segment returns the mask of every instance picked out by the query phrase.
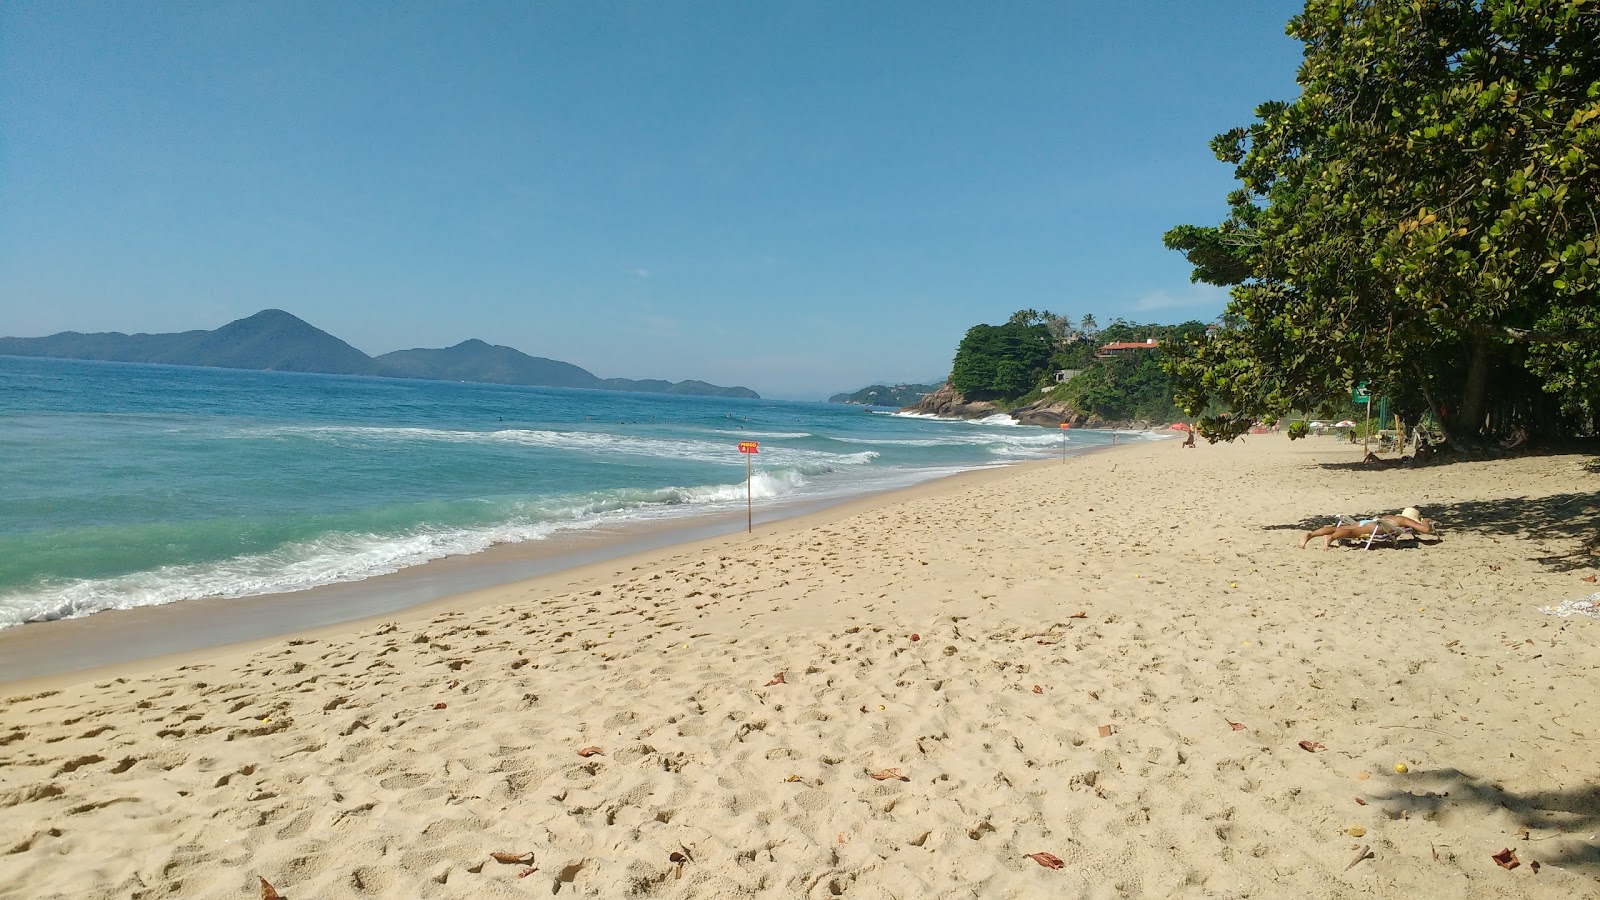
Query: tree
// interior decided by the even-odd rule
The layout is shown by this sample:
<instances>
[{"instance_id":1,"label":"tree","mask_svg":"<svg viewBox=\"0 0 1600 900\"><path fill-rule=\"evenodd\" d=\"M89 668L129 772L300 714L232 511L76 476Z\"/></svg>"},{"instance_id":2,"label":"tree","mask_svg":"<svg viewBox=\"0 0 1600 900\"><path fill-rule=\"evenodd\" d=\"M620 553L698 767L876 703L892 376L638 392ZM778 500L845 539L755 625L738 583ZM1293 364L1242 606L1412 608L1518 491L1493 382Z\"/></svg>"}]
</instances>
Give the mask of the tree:
<instances>
[{"instance_id":1,"label":"tree","mask_svg":"<svg viewBox=\"0 0 1600 900\"><path fill-rule=\"evenodd\" d=\"M1097 323L1095 317L1091 314L1085 314L1082 318L1079 328L1084 335L1092 339L1097 331Z\"/></svg>"},{"instance_id":2,"label":"tree","mask_svg":"<svg viewBox=\"0 0 1600 900\"><path fill-rule=\"evenodd\" d=\"M1039 382L1048 366L1052 351L1052 343L1048 329L1042 324L1024 324L1014 318L1002 326L978 325L970 329L959 345L952 365L951 386L970 399L984 399L1017 397L1033 389Z\"/></svg>"},{"instance_id":3,"label":"tree","mask_svg":"<svg viewBox=\"0 0 1600 900\"><path fill-rule=\"evenodd\" d=\"M1047 311L1042 314L1042 323L1046 328L1054 345L1058 348L1063 348L1077 339L1077 335L1070 316L1064 315L1058 315Z\"/></svg>"},{"instance_id":4,"label":"tree","mask_svg":"<svg viewBox=\"0 0 1600 900\"><path fill-rule=\"evenodd\" d=\"M1455 441L1474 441L1519 424L1532 435L1592 431L1600 397L1600 10L1589 0L1309 0L1287 31L1306 45L1298 100L1259 106L1256 122L1213 139L1218 158L1233 163L1241 187L1228 195L1229 217L1218 227L1179 226L1164 237L1194 265L1193 280L1233 286L1227 317L1239 325L1175 349L1168 363L1183 407L1192 414L1220 400L1234 415L1203 418L1200 432L1212 440L1233 438L1257 419L1326 407L1366 380L1407 419L1430 409Z\"/></svg>"}]
</instances>

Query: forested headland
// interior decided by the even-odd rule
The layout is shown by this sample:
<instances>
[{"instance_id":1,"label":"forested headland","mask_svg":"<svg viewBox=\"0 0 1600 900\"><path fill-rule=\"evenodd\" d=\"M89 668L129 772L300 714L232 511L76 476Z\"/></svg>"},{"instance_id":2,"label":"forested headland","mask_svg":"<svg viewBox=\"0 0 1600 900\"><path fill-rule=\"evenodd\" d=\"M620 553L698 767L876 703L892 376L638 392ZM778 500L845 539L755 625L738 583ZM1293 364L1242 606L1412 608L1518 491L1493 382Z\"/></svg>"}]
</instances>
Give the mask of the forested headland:
<instances>
[{"instance_id":1,"label":"forested headland","mask_svg":"<svg viewBox=\"0 0 1600 900\"><path fill-rule=\"evenodd\" d=\"M1165 367L1173 343L1204 339L1208 325L1197 320L1178 324L1141 323L1117 319L1101 328L1092 314L1078 319L1045 311L1021 310L1001 325L979 324L969 329L956 349L949 386L956 404L986 403L1024 417L1035 411L1041 424L1059 421L1098 425L1167 423L1183 415L1174 405L1174 385Z\"/></svg>"}]
</instances>

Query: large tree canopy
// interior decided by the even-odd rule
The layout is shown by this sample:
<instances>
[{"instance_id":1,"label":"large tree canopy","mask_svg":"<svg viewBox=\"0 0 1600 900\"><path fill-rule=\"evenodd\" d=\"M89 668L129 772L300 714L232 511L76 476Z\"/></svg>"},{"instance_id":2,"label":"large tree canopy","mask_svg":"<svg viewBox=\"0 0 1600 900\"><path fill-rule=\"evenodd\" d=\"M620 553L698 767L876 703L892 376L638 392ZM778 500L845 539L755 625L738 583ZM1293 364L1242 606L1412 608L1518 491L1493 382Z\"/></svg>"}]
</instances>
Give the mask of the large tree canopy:
<instances>
[{"instance_id":1,"label":"large tree canopy","mask_svg":"<svg viewBox=\"0 0 1600 900\"><path fill-rule=\"evenodd\" d=\"M1052 341L1049 330L1044 324L1030 323L1027 316L1020 314L1002 326L980 324L970 329L959 345L952 366L950 381L954 388L970 399L986 399L1016 397L1028 392L1037 384L1047 369L1052 354Z\"/></svg>"},{"instance_id":2,"label":"large tree canopy","mask_svg":"<svg viewBox=\"0 0 1600 900\"><path fill-rule=\"evenodd\" d=\"M1213 440L1235 437L1255 419L1320 408L1347 396L1353 383L1366 380L1408 418L1431 408L1453 438L1468 440L1518 425L1537 435L1593 430L1600 394L1600 7L1594 0L1310 0L1286 31L1305 44L1298 100L1259 106L1255 124L1220 135L1211 144L1220 159L1234 164L1241 187L1229 195L1230 216L1218 227L1179 226L1166 235L1167 246L1187 254L1196 280L1234 286L1224 327L1212 340L1193 341L1169 362L1184 409L1197 414L1216 401L1234 413L1202 420L1201 432Z\"/></svg>"}]
</instances>

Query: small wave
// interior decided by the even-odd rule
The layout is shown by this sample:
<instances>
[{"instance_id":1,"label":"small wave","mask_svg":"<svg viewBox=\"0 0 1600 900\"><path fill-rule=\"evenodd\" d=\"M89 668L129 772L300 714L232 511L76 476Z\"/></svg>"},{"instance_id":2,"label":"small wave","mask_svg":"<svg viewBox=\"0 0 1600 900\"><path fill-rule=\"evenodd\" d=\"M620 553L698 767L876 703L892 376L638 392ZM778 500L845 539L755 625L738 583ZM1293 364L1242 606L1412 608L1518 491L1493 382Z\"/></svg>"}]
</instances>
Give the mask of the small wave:
<instances>
[{"instance_id":1,"label":"small wave","mask_svg":"<svg viewBox=\"0 0 1600 900\"><path fill-rule=\"evenodd\" d=\"M331 426L282 426L242 430L234 433L235 437L303 438L312 440L359 443L435 442L519 446L612 455L625 455L727 464L741 461L734 444L717 441L686 439L667 439L604 432L521 429L478 431L401 427ZM802 461L843 466L868 464L877 455L837 454L791 448L771 447L762 449L762 456L781 463ZM810 434L795 431L796 438Z\"/></svg>"},{"instance_id":2,"label":"small wave","mask_svg":"<svg viewBox=\"0 0 1600 900\"><path fill-rule=\"evenodd\" d=\"M955 418L917 412L893 411L870 409L867 411L874 415L881 415L902 418L906 418L946 422L955 422L964 421Z\"/></svg>"},{"instance_id":3,"label":"small wave","mask_svg":"<svg viewBox=\"0 0 1600 900\"><path fill-rule=\"evenodd\" d=\"M711 433L720 434L742 438L792 439L802 439L816 436L810 432L768 432L739 429L735 430L723 429L712 429Z\"/></svg>"},{"instance_id":4,"label":"small wave","mask_svg":"<svg viewBox=\"0 0 1600 900\"><path fill-rule=\"evenodd\" d=\"M82 580L49 585L0 597L0 628L28 622L75 618L106 610L147 607L200 598L234 598L291 591L370 578L448 556L479 552L499 543L533 540L548 536L557 526L547 523L381 537L367 534L330 534L314 540L292 543L273 551L214 562L170 566L108 578ZM572 522L565 527L586 527L585 523Z\"/></svg>"},{"instance_id":5,"label":"small wave","mask_svg":"<svg viewBox=\"0 0 1600 900\"><path fill-rule=\"evenodd\" d=\"M288 543L274 550L211 562L163 566L152 570L96 579L58 580L0 596L0 629L30 622L82 617L105 610L124 610L205 598L227 599L287 592L363 580L447 557L477 553L496 545L545 539L558 531L592 528L603 523L707 510L746 501L746 483L600 491L596 494L507 503L503 508L509 520L478 527L432 528L423 525L403 534L332 532L313 539ZM755 500L774 500L793 495L808 484L807 473L797 468L780 468L752 473L748 495Z\"/></svg>"}]
</instances>

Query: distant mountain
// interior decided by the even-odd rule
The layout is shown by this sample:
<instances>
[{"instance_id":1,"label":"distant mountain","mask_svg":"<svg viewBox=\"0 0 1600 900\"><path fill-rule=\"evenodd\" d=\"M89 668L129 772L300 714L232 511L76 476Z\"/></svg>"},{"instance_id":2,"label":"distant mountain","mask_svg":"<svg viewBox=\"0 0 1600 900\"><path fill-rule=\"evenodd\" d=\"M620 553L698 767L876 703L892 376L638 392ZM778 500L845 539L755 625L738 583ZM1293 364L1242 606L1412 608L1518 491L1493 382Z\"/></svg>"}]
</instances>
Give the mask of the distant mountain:
<instances>
[{"instance_id":1,"label":"distant mountain","mask_svg":"<svg viewBox=\"0 0 1600 900\"><path fill-rule=\"evenodd\" d=\"M867 405L902 407L916 404L926 395L937 391L941 384L902 384L891 386L878 384L866 387L852 393L842 393L831 396L827 402Z\"/></svg>"},{"instance_id":2,"label":"distant mountain","mask_svg":"<svg viewBox=\"0 0 1600 900\"><path fill-rule=\"evenodd\" d=\"M586 370L568 363L527 355L510 347L491 345L476 339L471 339L446 349L415 349L391 352L377 357L373 360L384 374L401 377L492 383L583 388L600 387L600 379Z\"/></svg>"},{"instance_id":3,"label":"distant mountain","mask_svg":"<svg viewBox=\"0 0 1600 900\"><path fill-rule=\"evenodd\" d=\"M744 387L723 387L696 380L687 380L675 383L654 379L636 380L613 378L601 380L597 387L601 389L611 390L674 394L679 395L711 396L753 399L760 399L758 394Z\"/></svg>"},{"instance_id":4,"label":"distant mountain","mask_svg":"<svg viewBox=\"0 0 1600 900\"><path fill-rule=\"evenodd\" d=\"M377 374L372 359L354 347L282 310L269 309L211 331L193 331L171 334L139 334L65 332L43 338L0 338L0 354L246 369L343 374Z\"/></svg>"},{"instance_id":5,"label":"distant mountain","mask_svg":"<svg viewBox=\"0 0 1600 900\"><path fill-rule=\"evenodd\" d=\"M448 348L397 351L373 358L341 340L282 310L270 309L212 330L164 334L83 333L65 332L38 338L0 337L0 355L66 358L260 370L326 373L679 394L759 399L759 395L745 387L722 387L692 380L674 383L661 380L602 379L571 363L529 356L517 350L472 339Z\"/></svg>"}]
</instances>

